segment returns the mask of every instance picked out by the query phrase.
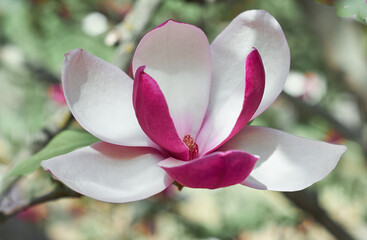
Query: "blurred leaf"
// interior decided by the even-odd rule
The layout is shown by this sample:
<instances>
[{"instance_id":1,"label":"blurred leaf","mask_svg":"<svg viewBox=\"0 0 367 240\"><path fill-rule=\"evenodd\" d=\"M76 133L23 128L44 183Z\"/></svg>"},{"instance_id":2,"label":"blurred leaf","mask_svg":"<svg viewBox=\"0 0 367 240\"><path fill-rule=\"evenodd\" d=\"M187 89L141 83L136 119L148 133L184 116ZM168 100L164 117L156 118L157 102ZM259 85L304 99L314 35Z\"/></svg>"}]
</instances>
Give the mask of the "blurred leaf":
<instances>
[{"instance_id":1,"label":"blurred leaf","mask_svg":"<svg viewBox=\"0 0 367 240\"><path fill-rule=\"evenodd\" d=\"M335 4L336 0L316 0L317 3L324 4L331 6L333 6Z\"/></svg>"},{"instance_id":2,"label":"blurred leaf","mask_svg":"<svg viewBox=\"0 0 367 240\"><path fill-rule=\"evenodd\" d=\"M100 140L88 133L83 131L65 130L57 135L51 140L47 146L37 153L28 159L19 163L19 164L15 166L9 174L9 176L16 176L25 175L30 173L37 169L40 165L41 161L49 159L56 156L68 153L74 150L82 147L87 146Z\"/></svg>"},{"instance_id":3,"label":"blurred leaf","mask_svg":"<svg viewBox=\"0 0 367 240\"><path fill-rule=\"evenodd\" d=\"M337 15L341 17L350 17L354 15L356 15L357 20L364 22L367 17L367 3L363 0L340 0L336 2L335 6Z\"/></svg>"}]
</instances>

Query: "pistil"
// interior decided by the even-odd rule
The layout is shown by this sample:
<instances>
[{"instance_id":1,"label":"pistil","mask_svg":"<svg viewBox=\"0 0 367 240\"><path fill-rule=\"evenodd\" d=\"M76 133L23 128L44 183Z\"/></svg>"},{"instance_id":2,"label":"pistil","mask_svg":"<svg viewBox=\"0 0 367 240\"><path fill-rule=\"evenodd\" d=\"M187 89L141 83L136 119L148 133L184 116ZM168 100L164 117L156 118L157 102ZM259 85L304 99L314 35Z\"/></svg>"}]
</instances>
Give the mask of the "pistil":
<instances>
[{"instance_id":1,"label":"pistil","mask_svg":"<svg viewBox=\"0 0 367 240\"><path fill-rule=\"evenodd\" d=\"M183 141L189 149L189 160L191 160L195 159L198 155L199 151L199 147L198 146L195 142L193 137L189 134L186 134L183 139Z\"/></svg>"}]
</instances>

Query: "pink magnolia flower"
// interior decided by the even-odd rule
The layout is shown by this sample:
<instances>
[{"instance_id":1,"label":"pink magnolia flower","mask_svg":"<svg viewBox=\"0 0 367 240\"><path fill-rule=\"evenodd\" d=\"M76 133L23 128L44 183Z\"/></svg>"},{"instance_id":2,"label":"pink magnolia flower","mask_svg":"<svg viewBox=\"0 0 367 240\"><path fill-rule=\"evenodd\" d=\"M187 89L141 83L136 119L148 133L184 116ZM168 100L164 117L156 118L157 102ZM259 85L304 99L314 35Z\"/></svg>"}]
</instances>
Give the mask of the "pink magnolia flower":
<instances>
[{"instance_id":1,"label":"pink magnolia flower","mask_svg":"<svg viewBox=\"0 0 367 240\"><path fill-rule=\"evenodd\" d=\"M80 49L71 50L66 55L62 71L62 81L67 102L74 116L83 127L102 141L61 156L42 162L42 166L70 188L89 197L108 202L126 202L144 199L162 191L175 181L186 187L214 189L239 184L254 188L281 191L296 191L307 187L325 177L336 165L346 147L301 138L276 130L262 127L246 126L248 122L263 112L276 98L282 90L289 71L290 59L289 48L281 27L271 15L262 10L253 10L239 14L210 46L204 33L194 26L169 20L146 34L137 47L133 61L134 81L125 73L116 67Z\"/></svg>"}]
</instances>

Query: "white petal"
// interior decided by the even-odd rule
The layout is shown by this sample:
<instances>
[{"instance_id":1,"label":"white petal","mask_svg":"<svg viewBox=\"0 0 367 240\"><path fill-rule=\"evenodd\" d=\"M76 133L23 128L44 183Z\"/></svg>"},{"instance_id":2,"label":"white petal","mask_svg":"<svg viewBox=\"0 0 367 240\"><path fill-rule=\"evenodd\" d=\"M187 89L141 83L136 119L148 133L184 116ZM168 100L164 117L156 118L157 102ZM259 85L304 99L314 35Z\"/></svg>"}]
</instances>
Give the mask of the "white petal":
<instances>
[{"instance_id":1,"label":"white petal","mask_svg":"<svg viewBox=\"0 0 367 240\"><path fill-rule=\"evenodd\" d=\"M81 49L74 49L67 53L63 64L62 77L63 88L66 100L76 120L88 131L97 137L104 141L115 144L131 146L146 146L150 144L150 140L141 129L136 118L132 103L132 93L133 81L128 75L115 66L106 62L98 57L92 55Z\"/></svg>"},{"instance_id":2,"label":"white petal","mask_svg":"<svg viewBox=\"0 0 367 240\"><path fill-rule=\"evenodd\" d=\"M262 10L251 10L242 13L233 20L218 36L211 45L212 56L213 60L213 76L209 109L214 108L221 109L221 104L225 103L228 98L239 89L237 87L243 85L244 75L244 62L249 53L253 50L253 47L257 49L261 56L264 65L266 81L264 94L260 105L252 118L253 119L265 110L275 100L282 90L289 71L290 61L290 54L288 44L279 23L268 13ZM240 112L241 105L236 105L232 108Z\"/></svg>"},{"instance_id":3,"label":"white petal","mask_svg":"<svg viewBox=\"0 0 367 240\"><path fill-rule=\"evenodd\" d=\"M254 169L250 175L242 184L253 188L280 191L294 191L301 190L324 178L334 169L341 156L346 150L346 146L331 144L324 142L307 139L291 135L281 131L263 127L247 126L233 138L225 144L218 150L223 151L233 149L237 149L242 150L254 155L259 155L260 157L256 164Z\"/></svg>"},{"instance_id":4,"label":"white petal","mask_svg":"<svg viewBox=\"0 0 367 240\"><path fill-rule=\"evenodd\" d=\"M173 182L164 170L157 166L158 161L165 159L157 150L150 148L124 147L110 144L103 142L99 142L87 147L82 148L67 154L52 158L41 163L42 167L73 190L87 196L98 200L115 203L120 203L140 200L149 197L162 191Z\"/></svg>"},{"instance_id":5,"label":"white petal","mask_svg":"<svg viewBox=\"0 0 367 240\"><path fill-rule=\"evenodd\" d=\"M183 138L185 134L190 134L195 138L198 131L201 126L207 107L208 103L211 78L211 59L208 40L203 32L198 28L189 24L180 23L170 20L146 34L139 44L136 50L133 61L133 68L134 74L140 66L146 66L145 71L155 80L156 80L166 99L173 122L181 139Z\"/></svg>"}]
</instances>

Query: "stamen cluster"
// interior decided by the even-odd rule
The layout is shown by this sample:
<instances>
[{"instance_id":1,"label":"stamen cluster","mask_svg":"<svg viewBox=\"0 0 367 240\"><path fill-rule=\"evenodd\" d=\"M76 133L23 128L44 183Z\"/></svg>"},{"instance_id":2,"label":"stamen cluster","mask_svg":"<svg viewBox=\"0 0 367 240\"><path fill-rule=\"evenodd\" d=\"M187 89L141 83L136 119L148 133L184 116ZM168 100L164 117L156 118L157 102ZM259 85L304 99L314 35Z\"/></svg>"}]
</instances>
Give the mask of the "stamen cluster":
<instances>
[{"instance_id":1,"label":"stamen cluster","mask_svg":"<svg viewBox=\"0 0 367 240\"><path fill-rule=\"evenodd\" d=\"M183 139L183 141L189 149L189 160L191 160L195 159L198 155L199 151L199 147L198 146L195 142L193 137L189 134L186 134Z\"/></svg>"}]
</instances>

